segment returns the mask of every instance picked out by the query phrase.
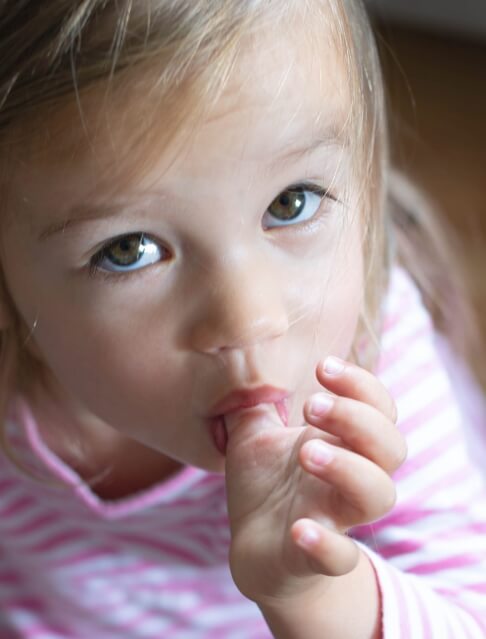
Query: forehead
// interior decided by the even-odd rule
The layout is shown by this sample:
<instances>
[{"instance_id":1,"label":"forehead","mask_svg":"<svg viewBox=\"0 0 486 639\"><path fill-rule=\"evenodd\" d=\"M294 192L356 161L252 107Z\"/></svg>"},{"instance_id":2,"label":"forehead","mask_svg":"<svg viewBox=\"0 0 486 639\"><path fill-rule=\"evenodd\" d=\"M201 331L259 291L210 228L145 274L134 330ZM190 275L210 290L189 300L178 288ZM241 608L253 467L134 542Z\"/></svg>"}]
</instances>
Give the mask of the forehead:
<instances>
[{"instance_id":1,"label":"forehead","mask_svg":"<svg viewBox=\"0 0 486 639\"><path fill-rule=\"evenodd\" d=\"M247 119L247 123L270 132L277 143L288 138L289 131L304 125L310 130L334 126L336 133L344 127L350 103L348 87L342 53L335 44L330 31L326 33L321 30L317 36L312 30L302 24L291 29L271 29L255 34L242 49L228 83L220 98L208 111L206 121L209 125L218 120L236 114Z\"/></svg>"},{"instance_id":2,"label":"forehead","mask_svg":"<svg viewBox=\"0 0 486 639\"><path fill-rule=\"evenodd\" d=\"M98 191L128 186L156 163L158 172L174 165L174 159L180 150L197 147L203 155L216 154L226 157L241 158L243 154L256 159L268 157L278 150L309 145L320 139L342 139L351 102L343 52L335 45L331 30L322 22L318 28L297 22L286 27L270 25L260 29L243 42L224 87L215 99L200 100L193 117L177 120L177 114L184 100L194 100L194 93L182 91L173 106L160 102L155 90L148 90L154 77L152 69L146 69L146 77L140 68L107 99L94 88L82 97L81 104L70 102L57 115L47 119L45 140L50 141L35 153L36 162L23 162L24 171L34 167L35 181L43 185L50 183L46 173L54 167L58 173L56 179L67 201L73 180L83 174L83 193L96 196ZM178 122L173 136L171 122Z\"/></svg>"}]
</instances>

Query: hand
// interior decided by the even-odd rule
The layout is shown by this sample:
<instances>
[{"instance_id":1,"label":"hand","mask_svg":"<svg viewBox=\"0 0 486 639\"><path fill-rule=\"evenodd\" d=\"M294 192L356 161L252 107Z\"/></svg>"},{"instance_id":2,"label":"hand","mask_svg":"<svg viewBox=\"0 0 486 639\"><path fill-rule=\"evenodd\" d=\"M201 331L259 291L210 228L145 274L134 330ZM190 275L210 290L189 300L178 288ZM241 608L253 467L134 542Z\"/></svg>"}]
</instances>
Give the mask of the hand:
<instances>
[{"instance_id":1,"label":"hand","mask_svg":"<svg viewBox=\"0 0 486 639\"><path fill-rule=\"evenodd\" d=\"M318 381L335 395L320 393L311 397L304 407L304 416L308 425L301 428L283 428L279 419L269 411L249 411L227 423L229 434L226 467L226 479L232 538L230 564L235 583L245 595L258 603L300 595L325 586L325 577L344 575L352 571L358 562L359 550L353 541L345 535L349 528L378 519L394 507L395 489L390 474L400 466L406 455L405 441L396 427L396 409L390 395L374 375L352 364L329 357L316 371Z\"/></svg>"}]
</instances>

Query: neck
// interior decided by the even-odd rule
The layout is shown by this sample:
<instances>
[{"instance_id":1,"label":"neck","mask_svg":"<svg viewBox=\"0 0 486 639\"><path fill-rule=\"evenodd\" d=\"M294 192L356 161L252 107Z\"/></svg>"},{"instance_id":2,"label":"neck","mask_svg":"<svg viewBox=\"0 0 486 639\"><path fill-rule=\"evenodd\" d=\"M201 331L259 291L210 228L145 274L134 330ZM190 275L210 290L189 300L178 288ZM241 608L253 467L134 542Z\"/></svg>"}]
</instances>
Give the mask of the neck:
<instances>
[{"instance_id":1,"label":"neck","mask_svg":"<svg viewBox=\"0 0 486 639\"><path fill-rule=\"evenodd\" d=\"M103 499L110 500L120 499L134 494L168 478L182 468L180 463L120 433L114 428L93 415L70 409L69 404L40 389L36 389L35 393L29 394L31 408L37 423L40 435L47 446L65 463L71 467L90 485L92 491Z\"/></svg>"}]
</instances>

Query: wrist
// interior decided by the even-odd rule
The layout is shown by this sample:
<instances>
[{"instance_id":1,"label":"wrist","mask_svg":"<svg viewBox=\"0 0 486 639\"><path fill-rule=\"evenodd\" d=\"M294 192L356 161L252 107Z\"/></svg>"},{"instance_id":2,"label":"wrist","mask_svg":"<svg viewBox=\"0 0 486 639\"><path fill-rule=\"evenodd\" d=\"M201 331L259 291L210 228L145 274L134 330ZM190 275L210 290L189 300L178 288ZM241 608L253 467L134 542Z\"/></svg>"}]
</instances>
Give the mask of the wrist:
<instances>
[{"instance_id":1,"label":"wrist","mask_svg":"<svg viewBox=\"0 0 486 639\"><path fill-rule=\"evenodd\" d=\"M355 569L346 575L338 577L321 576L311 583L307 589L303 588L297 593L271 598L256 602L265 618L275 639L315 639L323 637L333 637L333 639L381 639L381 615L379 591L375 573L368 558L364 553L360 553L360 559Z\"/></svg>"}]
</instances>

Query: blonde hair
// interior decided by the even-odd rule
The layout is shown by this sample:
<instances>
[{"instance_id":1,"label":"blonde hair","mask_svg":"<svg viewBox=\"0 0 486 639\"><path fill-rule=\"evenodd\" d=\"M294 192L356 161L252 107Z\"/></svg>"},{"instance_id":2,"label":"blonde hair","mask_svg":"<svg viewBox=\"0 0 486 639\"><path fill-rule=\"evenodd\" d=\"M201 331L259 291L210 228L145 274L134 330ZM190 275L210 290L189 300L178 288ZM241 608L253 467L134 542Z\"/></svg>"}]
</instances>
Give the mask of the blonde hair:
<instances>
[{"instance_id":1,"label":"blonde hair","mask_svg":"<svg viewBox=\"0 0 486 639\"><path fill-rule=\"evenodd\" d=\"M107 105L111 94L119 96L131 89L125 78L140 82L166 106L177 105L167 126L168 137L175 132L180 124L220 94L232 72L238 52L248 34L268 23L275 24L297 12L300 20L315 11L330 24L332 35L342 55L352 97L346 138L351 146L355 173L360 185L360 203L365 226L364 247L366 270L364 310L358 334L378 332L379 306L387 283L389 258L385 211L386 177L388 162L387 132L381 71L371 28L360 0L187 0L53 0L21 2L10 0L0 7L0 156L15 158L15 150L22 144L43 144L43 123L68 105L77 105L83 119L82 98L103 86ZM0 363L0 416L4 415L9 394L24 383L34 362L26 357L19 334L20 318L17 324L2 333ZM1 165L0 188L8 191L8 162L2 161ZM150 119L140 118L146 125L135 133L141 140L148 132ZM7 209L0 212L4 216L13 212ZM144 71L135 77L134 69Z\"/></svg>"}]
</instances>

